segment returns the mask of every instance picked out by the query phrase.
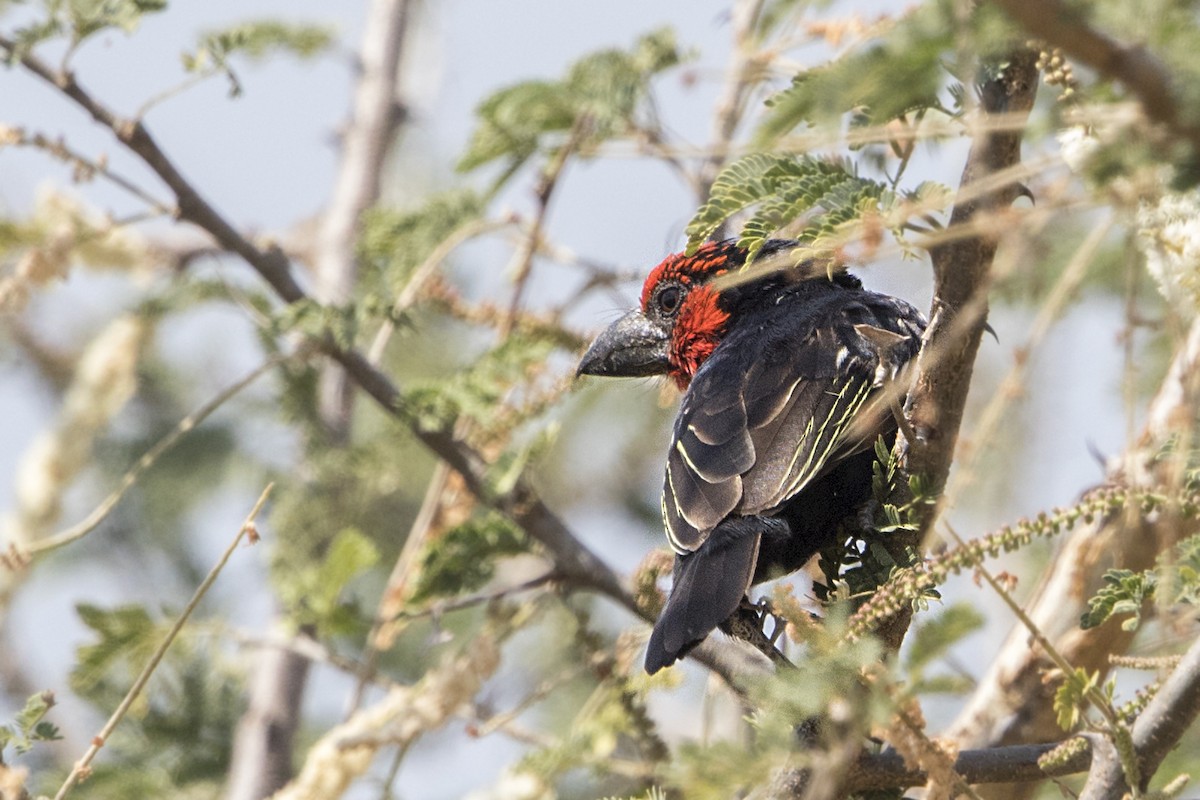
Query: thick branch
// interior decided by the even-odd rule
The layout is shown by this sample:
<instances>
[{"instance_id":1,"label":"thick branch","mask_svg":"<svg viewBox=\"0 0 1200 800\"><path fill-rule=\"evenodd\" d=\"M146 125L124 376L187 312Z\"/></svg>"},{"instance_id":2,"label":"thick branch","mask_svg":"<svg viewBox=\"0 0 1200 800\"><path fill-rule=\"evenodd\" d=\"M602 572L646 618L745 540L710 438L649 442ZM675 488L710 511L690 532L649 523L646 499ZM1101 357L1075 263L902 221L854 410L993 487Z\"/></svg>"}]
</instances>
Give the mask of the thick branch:
<instances>
[{"instance_id":1,"label":"thick branch","mask_svg":"<svg viewBox=\"0 0 1200 800\"><path fill-rule=\"evenodd\" d=\"M322 303L345 304L352 299L357 279L357 244L361 214L379 200L384 165L399 126L405 115L398 88L402 50L411 15L412 0L375 0L369 4L364 37L359 56L360 71L351 118L342 137L341 159L331 202L325 213L316 245L316 296ZM335 439L344 440L349 430L352 395L345 371L335 368L322 371L319 397L321 417Z\"/></svg>"},{"instance_id":2,"label":"thick branch","mask_svg":"<svg viewBox=\"0 0 1200 800\"><path fill-rule=\"evenodd\" d=\"M996 0L997 4L1031 34L1062 50L1069 56L1091 67L1106 77L1121 82L1135 95L1149 118L1163 124L1174 136L1188 142L1196 152L1200 153L1200 126L1184 119L1173 88L1174 82L1168 68L1144 47L1124 44L1089 26L1081 13L1058 0Z\"/></svg>"},{"instance_id":3,"label":"thick branch","mask_svg":"<svg viewBox=\"0 0 1200 800\"><path fill-rule=\"evenodd\" d=\"M408 19L409 0L371 0L360 55L361 66L351 119L342 138L343 149L333 196L318 237L315 269L317 298L324 303L347 303L352 296L357 277L356 252L359 217L379 197L382 167L399 118L395 113L397 77ZM291 776L292 755L311 661L290 649L263 650L256 660L248 707L238 725L228 783L227 800L256 800L277 791ZM345 370L331 360L321 366L317 411L330 445L341 446L348 442L352 418L352 394ZM286 627L281 619L275 626Z\"/></svg>"},{"instance_id":4,"label":"thick branch","mask_svg":"<svg viewBox=\"0 0 1200 800\"><path fill-rule=\"evenodd\" d=\"M904 410L910 424L898 437L897 452L904 455L906 472L924 478L936 496L944 487L953 457L980 340L986 324L989 277L998 242L982 231L940 242L931 249L935 281L930 320L917 361L915 377ZM979 130L968 155L950 222L950 230L971 230L979 217L1008 207L1021 191L1015 180L995 182L996 173L1011 172L1019 162L1022 127L1014 124L993 130L988 118L1003 116L1014 122L1025 119L1032 107L1037 89L1036 53L1022 48L1011 55L1002 73L981 85ZM937 506L926 515L919 534L897 533L889 545L898 562L903 564L906 551L916 551L937 519ZM878 632L888 646L898 649L912 614L904 610L882 626ZM975 191L985 185L989 191Z\"/></svg>"},{"instance_id":5,"label":"thick branch","mask_svg":"<svg viewBox=\"0 0 1200 800\"><path fill-rule=\"evenodd\" d=\"M931 253L935 277L935 287L930 323L924 338L916 377L905 411L917 435L909 444L907 469L928 479L936 491L944 485L953 456L977 351L986 322L989 274L998 242L983 233L935 245ZM960 184L960 192L1019 162L1022 129L989 130L987 115L1026 116L1032 107L1037 87L1036 54L1027 49L1014 52L1003 72L980 88L981 131L971 147ZM950 228L968 228L978 216L1007 208L1019 194L1020 186L1008 182L989 192L955 204L950 221Z\"/></svg>"},{"instance_id":6,"label":"thick branch","mask_svg":"<svg viewBox=\"0 0 1200 800\"><path fill-rule=\"evenodd\" d=\"M954 762L954 769L968 784L980 784L1035 780L1074 774L1087 770L1091 760L1091 749L1082 749L1064 761L1053 766L1043 767L1039 763L1041 758L1056 749L1061 743L1002 747L960 752ZM864 755L850 771L846 785L847 791L863 791L875 789L901 788L924 785L929 778L923 770L906 767L898 752Z\"/></svg>"},{"instance_id":7,"label":"thick branch","mask_svg":"<svg viewBox=\"0 0 1200 800\"><path fill-rule=\"evenodd\" d=\"M1145 793L1149 781L1168 753L1178 745L1180 739L1200 713L1200 639L1191 646L1177 667L1133 725L1132 738L1139 765L1143 785L1138 788ZM1081 796L1081 800L1119 800L1130 792L1119 759L1106 759L1090 776Z\"/></svg>"},{"instance_id":8,"label":"thick branch","mask_svg":"<svg viewBox=\"0 0 1200 800\"><path fill-rule=\"evenodd\" d=\"M1110 668L1109 655L1127 650L1134 636L1113 621L1086 631L1077 622L1087 607L1087 601L1102 585L1101 575L1108 569L1142 570L1153 566L1158 550L1192 531L1173 520L1156 518L1131 520L1123 514L1100 518L1072 533L1040 582L1025 612L1070 664L1104 676ZM1052 666L1042 649L1029 647L1029 632L1020 624L1012 630L992 665L947 735L965 747L984 747L1053 739L1059 732L1052 701L1057 684L1043 679ZM1148 483L1158 480L1147 468L1183 419L1188 419L1200 402L1200 320L1194 324L1148 410L1146 426L1134 451L1111 467L1108 481Z\"/></svg>"}]
</instances>

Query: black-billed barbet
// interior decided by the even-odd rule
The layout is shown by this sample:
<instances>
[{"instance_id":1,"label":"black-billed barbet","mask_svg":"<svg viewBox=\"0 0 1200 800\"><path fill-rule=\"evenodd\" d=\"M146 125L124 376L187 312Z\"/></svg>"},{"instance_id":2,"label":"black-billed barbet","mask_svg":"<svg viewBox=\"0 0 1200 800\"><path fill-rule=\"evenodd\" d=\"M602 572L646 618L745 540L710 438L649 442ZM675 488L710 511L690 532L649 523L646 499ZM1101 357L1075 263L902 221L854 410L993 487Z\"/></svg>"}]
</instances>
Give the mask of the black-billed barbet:
<instances>
[{"instance_id":1,"label":"black-billed barbet","mask_svg":"<svg viewBox=\"0 0 1200 800\"><path fill-rule=\"evenodd\" d=\"M640 307L625 314L599 336L581 360L578 373L603 376L669 375L684 393L667 458L661 506L667 537L676 554L673 588L651 634L645 665L650 674L675 662L736 612L751 585L800 569L817 551L835 543L840 522L854 515L871 499L873 446L880 435L892 441L897 425L893 410L904 398L901 368L917 354L926 321L909 303L863 289L858 279L842 271L829 272L810 263L767 271L755 265L787 261L796 241L771 239L762 249L746 280L712 281L745 265L747 252L730 240L705 244L692 255L672 254L651 271L643 287Z\"/></svg>"}]
</instances>

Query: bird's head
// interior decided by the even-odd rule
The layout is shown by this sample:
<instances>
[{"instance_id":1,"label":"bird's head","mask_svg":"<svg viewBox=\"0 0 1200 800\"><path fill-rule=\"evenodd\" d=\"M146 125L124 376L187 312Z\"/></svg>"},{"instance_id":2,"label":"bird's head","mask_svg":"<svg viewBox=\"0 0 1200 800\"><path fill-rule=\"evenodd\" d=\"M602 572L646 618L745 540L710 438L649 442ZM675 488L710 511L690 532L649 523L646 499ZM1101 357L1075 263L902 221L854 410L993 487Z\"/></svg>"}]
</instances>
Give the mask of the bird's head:
<instances>
[{"instance_id":1,"label":"bird's head","mask_svg":"<svg viewBox=\"0 0 1200 800\"><path fill-rule=\"evenodd\" d=\"M725 330L730 318L729 310L723 307L720 294L708 281L745 263L745 253L731 241L707 243L691 255L679 253L667 257L650 272L643 286L640 307L629 311L606 329L593 343L581 361L577 373L603 376L636 377L667 374L682 388L686 387L694 373L715 348Z\"/></svg>"},{"instance_id":2,"label":"bird's head","mask_svg":"<svg viewBox=\"0 0 1200 800\"><path fill-rule=\"evenodd\" d=\"M668 256L649 273L642 290L640 307L629 311L606 329L592 344L581 361L576 373L601 376L640 377L665 374L670 376L681 389L686 388L695 373L717 346L736 312L733 292L721 292L711 284L712 279L745 265L746 251L731 240L704 244L692 255L678 253ZM797 243L772 239L762 251L764 257L791 249Z\"/></svg>"}]
</instances>

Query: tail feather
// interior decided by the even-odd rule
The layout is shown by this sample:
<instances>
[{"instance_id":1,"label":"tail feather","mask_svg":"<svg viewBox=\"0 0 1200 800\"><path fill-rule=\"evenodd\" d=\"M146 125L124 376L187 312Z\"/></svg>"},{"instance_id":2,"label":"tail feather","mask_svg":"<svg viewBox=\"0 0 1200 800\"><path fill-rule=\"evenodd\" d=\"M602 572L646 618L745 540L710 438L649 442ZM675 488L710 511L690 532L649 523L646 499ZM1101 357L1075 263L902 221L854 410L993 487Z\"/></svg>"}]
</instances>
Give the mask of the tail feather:
<instances>
[{"instance_id":1,"label":"tail feather","mask_svg":"<svg viewBox=\"0 0 1200 800\"><path fill-rule=\"evenodd\" d=\"M761 520L752 517L727 520L719 525L699 549L692 553L677 557L672 590L666 604L655 625L649 642L645 664L646 672L653 674L682 657L734 613L749 587L754 572L762 530Z\"/></svg>"}]
</instances>

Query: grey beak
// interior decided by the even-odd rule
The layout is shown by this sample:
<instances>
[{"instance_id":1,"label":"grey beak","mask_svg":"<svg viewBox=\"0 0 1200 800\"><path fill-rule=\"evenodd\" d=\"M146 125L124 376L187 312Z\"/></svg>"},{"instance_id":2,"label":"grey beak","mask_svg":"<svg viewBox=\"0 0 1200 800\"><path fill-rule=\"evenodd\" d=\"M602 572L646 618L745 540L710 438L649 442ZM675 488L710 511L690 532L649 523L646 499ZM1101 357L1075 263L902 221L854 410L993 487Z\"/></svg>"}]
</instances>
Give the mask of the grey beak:
<instances>
[{"instance_id":1,"label":"grey beak","mask_svg":"<svg viewBox=\"0 0 1200 800\"><path fill-rule=\"evenodd\" d=\"M650 320L639 310L635 309L627 313L607 328L591 345L581 360L576 375L586 375L628 377L638 377L665 374L671 366L668 358L669 346L669 330Z\"/></svg>"}]
</instances>

